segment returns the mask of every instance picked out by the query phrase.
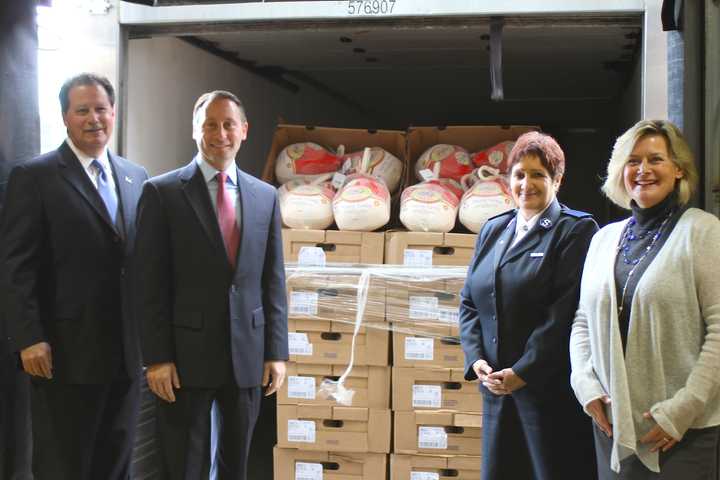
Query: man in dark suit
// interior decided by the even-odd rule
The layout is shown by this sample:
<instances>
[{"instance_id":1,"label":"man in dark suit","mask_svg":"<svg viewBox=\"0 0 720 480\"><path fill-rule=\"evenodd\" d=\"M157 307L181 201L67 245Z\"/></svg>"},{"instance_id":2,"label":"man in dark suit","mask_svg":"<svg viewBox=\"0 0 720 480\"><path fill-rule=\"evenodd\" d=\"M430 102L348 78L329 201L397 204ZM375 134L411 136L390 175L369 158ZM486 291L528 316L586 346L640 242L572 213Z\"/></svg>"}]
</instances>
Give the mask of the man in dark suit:
<instances>
[{"instance_id":1,"label":"man in dark suit","mask_svg":"<svg viewBox=\"0 0 720 480\"><path fill-rule=\"evenodd\" d=\"M231 92L215 91L202 95L194 105L193 130L199 153L187 166L147 181L139 204L136 258L138 269L138 313L141 326L143 355L149 387L158 396L157 409L158 442L168 478L188 480L207 478L211 460L219 479L245 480L249 445L261 400L261 385L267 385L266 396L273 393L283 384L288 356L286 299L279 205L275 188L239 170L234 160L249 127L240 100ZM217 454L210 460L210 411L213 406L216 412Z\"/></svg>"},{"instance_id":2,"label":"man in dark suit","mask_svg":"<svg viewBox=\"0 0 720 480\"><path fill-rule=\"evenodd\" d=\"M67 80L60 90L60 102L68 136L65 142L56 150L14 168L10 175L0 228L2 281L5 297L6 328L12 350L19 353L21 367L32 376L31 396L34 444L33 469L36 480L127 479L139 401L140 357L139 344L131 309L128 261L135 234L135 208L147 175L144 169L108 151L107 146L114 124L114 90L108 79L92 74L82 74Z\"/></svg>"}]
</instances>

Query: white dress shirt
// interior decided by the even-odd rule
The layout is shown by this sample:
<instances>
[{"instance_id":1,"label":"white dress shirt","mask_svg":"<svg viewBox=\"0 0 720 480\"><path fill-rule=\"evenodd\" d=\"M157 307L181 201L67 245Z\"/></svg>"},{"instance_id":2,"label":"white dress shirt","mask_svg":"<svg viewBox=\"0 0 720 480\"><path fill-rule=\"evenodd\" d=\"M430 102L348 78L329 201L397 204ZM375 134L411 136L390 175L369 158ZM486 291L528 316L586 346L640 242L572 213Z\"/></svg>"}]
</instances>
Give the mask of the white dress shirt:
<instances>
[{"instance_id":1,"label":"white dress shirt","mask_svg":"<svg viewBox=\"0 0 720 480\"><path fill-rule=\"evenodd\" d=\"M77 148L70 138L68 136L66 142L78 159L86 173L97 190L99 172L95 167L91 166L92 161L96 159L102 166L106 173L107 181L110 188L117 193L117 190L112 168L111 168L108 156L108 150L106 146L98 157L92 157L86 154Z\"/></svg>"}]
</instances>

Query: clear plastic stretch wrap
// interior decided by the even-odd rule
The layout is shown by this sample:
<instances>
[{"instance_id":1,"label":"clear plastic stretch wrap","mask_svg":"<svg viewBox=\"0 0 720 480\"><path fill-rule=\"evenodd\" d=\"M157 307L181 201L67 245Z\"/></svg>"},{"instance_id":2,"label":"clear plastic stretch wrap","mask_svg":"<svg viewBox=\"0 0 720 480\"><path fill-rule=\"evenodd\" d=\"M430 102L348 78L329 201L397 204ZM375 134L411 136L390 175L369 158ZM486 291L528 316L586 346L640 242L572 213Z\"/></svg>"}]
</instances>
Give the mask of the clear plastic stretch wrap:
<instances>
[{"instance_id":1,"label":"clear plastic stretch wrap","mask_svg":"<svg viewBox=\"0 0 720 480\"><path fill-rule=\"evenodd\" d=\"M336 375L323 375L316 393L322 398L332 400L342 405L352 405L355 389L346 382L355 365L408 367L417 366L433 366L443 368L463 368L463 359L459 343L458 319L459 295L466 277L467 267L423 267L392 265L350 265L306 266L287 263L286 268L289 314L289 339L291 360L299 364L319 364L331 366Z\"/></svg>"}]
</instances>

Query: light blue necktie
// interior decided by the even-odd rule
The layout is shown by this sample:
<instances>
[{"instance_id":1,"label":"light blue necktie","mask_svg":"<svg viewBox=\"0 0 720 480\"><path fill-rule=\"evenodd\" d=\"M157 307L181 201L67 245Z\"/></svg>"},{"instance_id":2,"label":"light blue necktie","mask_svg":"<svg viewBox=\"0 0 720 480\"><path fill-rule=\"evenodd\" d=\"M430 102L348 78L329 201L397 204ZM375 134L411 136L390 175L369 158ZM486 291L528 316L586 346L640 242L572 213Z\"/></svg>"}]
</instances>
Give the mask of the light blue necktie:
<instances>
[{"instance_id":1,"label":"light blue necktie","mask_svg":"<svg viewBox=\"0 0 720 480\"><path fill-rule=\"evenodd\" d=\"M106 207L111 219L112 223L115 224L118 204L117 197L115 192L108 182L106 173L103 167L97 159L94 159L91 164L98 172L97 183L97 189Z\"/></svg>"}]
</instances>

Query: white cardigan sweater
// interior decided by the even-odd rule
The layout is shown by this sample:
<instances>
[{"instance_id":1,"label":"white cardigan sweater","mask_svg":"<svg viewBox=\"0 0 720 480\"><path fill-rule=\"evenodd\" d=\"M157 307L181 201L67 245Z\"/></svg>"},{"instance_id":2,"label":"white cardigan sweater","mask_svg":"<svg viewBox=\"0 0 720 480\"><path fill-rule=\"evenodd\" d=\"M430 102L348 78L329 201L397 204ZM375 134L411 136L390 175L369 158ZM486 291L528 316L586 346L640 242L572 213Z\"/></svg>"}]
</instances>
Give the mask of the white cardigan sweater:
<instances>
[{"instance_id":1,"label":"white cardigan sweater","mask_svg":"<svg viewBox=\"0 0 720 480\"><path fill-rule=\"evenodd\" d=\"M593 400L607 394L612 401L605 411L613 425L612 469L619 473L621 461L634 453L652 471L659 472L659 454L650 452L650 446L641 444L640 439L652 428L653 422L642 417L648 410L660 426L676 439L681 439L688 429L720 425L720 220L702 210L691 208L683 214L662 247L641 278L633 295L627 344L624 355L619 328L614 269L619 241L627 220L607 225L593 237L586 259L581 285L580 301L572 329L570 348L572 368L571 383L579 402L585 407Z\"/></svg>"}]
</instances>

